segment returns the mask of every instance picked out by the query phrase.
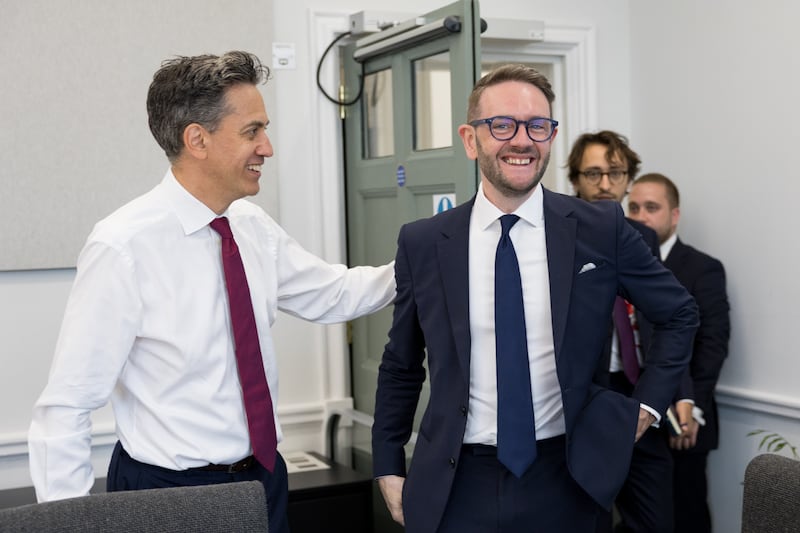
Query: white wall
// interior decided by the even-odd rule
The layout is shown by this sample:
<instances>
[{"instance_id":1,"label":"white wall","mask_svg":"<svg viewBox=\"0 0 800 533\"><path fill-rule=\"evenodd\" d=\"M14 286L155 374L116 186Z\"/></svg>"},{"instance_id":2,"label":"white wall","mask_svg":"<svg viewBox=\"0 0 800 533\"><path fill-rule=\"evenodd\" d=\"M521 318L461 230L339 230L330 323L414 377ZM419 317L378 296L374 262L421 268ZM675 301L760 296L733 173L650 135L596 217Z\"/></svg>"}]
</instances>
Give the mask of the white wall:
<instances>
[{"instance_id":1,"label":"white wall","mask_svg":"<svg viewBox=\"0 0 800 533\"><path fill-rule=\"evenodd\" d=\"M796 51L800 45L795 22L800 19L800 5L789 0L761 3L739 0L722 3L681 0L669 2L631 1L632 143L643 157L643 171L662 172L675 180L682 194L679 233L685 241L721 259L727 271L732 323L731 349L720 380L722 439L720 448L710 456L712 500L716 531L739 531L741 483L746 462L757 453L757 439L745 437L750 430L764 428L781 432L796 445L800 444L800 364L791 334L798 329L800 288L796 271L800 250L795 242L800 226L795 211L800 187L796 159L800 110L797 99L800 71Z\"/></svg>"}]
</instances>

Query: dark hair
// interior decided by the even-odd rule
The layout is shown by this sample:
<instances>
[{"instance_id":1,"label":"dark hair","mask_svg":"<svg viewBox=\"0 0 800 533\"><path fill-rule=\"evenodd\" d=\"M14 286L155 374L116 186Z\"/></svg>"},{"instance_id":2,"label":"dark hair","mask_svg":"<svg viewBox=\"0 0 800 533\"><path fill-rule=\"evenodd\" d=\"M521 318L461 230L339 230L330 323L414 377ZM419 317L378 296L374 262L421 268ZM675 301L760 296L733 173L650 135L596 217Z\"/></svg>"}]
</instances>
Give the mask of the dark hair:
<instances>
[{"instance_id":1,"label":"dark hair","mask_svg":"<svg viewBox=\"0 0 800 533\"><path fill-rule=\"evenodd\" d=\"M678 189L672 180L660 173L649 173L643 175L637 179L635 183L654 183L663 185L665 188L666 194L670 209L673 209L680 206L680 197Z\"/></svg>"},{"instance_id":2,"label":"dark hair","mask_svg":"<svg viewBox=\"0 0 800 533\"><path fill-rule=\"evenodd\" d=\"M627 165L628 180L632 181L638 172L641 161L637 153L630 148L626 137L610 130L605 130L594 133L586 133L580 136L574 143L567 162L568 176L571 182L575 183L578 179L584 152L589 144L600 144L606 146L606 159L610 164L614 157L619 155Z\"/></svg>"},{"instance_id":3,"label":"dark hair","mask_svg":"<svg viewBox=\"0 0 800 533\"><path fill-rule=\"evenodd\" d=\"M468 104L468 113L467 117L468 121L474 120L478 118L478 110L481 96L484 90L489 87L501 83L511 81L516 81L530 84L536 87L542 91L547 99L552 111L552 106L555 96L550 83L546 77L534 68L521 64L505 64L494 69L482 77L475 85L469 97Z\"/></svg>"},{"instance_id":4,"label":"dark hair","mask_svg":"<svg viewBox=\"0 0 800 533\"><path fill-rule=\"evenodd\" d=\"M183 149L183 133L188 124L197 123L213 133L228 111L225 96L227 89L238 84L263 84L269 77L269 68L263 65L255 55L241 51L231 51L221 55L180 56L164 61L154 76L149 88L147 99L147 110L150 130L170 161L174 162Z\"/></svg>"}]
</instances>

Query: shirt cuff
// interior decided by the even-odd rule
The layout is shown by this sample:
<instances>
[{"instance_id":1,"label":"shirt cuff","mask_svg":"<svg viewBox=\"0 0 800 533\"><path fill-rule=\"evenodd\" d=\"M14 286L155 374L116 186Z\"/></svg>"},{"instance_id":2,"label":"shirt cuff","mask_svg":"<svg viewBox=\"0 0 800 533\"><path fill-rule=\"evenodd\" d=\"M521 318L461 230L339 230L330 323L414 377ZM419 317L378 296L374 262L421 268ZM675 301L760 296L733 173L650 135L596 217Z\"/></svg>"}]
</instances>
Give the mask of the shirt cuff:
<instances>
[{"instance_id":1,"label":"shirt cuff","mask_svg":"<svg viewBox=\"0 0 800 533\"><path fill-rule=\"evenodd\" d=\"M655 421L652 425L652 427L656 427L656 428L660 427L659 424L661 419L661 415L655 410L648 406L642 403L640 403L640 408L644 409L647 411L655 417Z\"/></svg>"},{"instance_id":2,"label":"shirt cuff","mask_svg":"<svg viewBox=\"0 0 800 533\"><path fill-rule=\"evenodd\" d=\"M694 405L692 413L693 418L697 421L699 425L704 426L707 424L704 418L704 413L702 409Z\"/></svg>"}]
</instances>

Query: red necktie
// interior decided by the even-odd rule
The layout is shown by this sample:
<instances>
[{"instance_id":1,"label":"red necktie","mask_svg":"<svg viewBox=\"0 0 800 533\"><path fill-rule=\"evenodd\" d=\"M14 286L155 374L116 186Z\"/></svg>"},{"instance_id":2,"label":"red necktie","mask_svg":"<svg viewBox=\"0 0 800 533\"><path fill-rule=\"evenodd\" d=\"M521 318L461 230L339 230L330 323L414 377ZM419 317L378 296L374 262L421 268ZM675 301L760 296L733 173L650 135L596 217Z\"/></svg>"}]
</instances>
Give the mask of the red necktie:
<instances>
[{"instance_id":1,"label":"red necktie","mask_svg":"<svg viewBox=\"0 0 800 533\"><path fill-rule=\"evenodd\" d=\"M626 303L624 299L618 296L615 301L614 306L613 316L619 342L620 354L624 372L631 384L636 384L640 371L639 364L636 352L636 346L632 327Z\"/></svg>"},{"instance_id":2,"label":"red necktie","mask_svg":"<svg viewBox=\"0 0 800 533\"><path fill-rule=\"evenodd\" d=\"M227 289L238 372L241 385L251 444L256 460L269 471L273 472L277 450L277 443L272 402L265 374L249 287L239 252L226 217L218 217L209 224L222 237L222 259Z\"/></svg>"}]
</instances>

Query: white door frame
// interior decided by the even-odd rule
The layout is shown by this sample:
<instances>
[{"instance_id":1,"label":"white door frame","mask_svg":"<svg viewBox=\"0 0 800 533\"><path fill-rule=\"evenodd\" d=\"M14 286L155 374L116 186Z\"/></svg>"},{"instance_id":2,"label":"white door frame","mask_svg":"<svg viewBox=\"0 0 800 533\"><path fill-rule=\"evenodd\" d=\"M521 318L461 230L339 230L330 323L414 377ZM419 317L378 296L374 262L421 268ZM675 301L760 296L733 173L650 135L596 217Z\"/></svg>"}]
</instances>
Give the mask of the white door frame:
<instances>
[{"instance_id":1,"label":"white door frame","mask_svg":"<svg viewBox=\"0 0 800 533\"><path fill-rule=\"evenodd\" d=\"M579 134L596 128L597 117L595 41L595 32L592 26L546 26L545 40L541 42L514 44L504 43L502 52L504 58L524 57L524 61L553 62L565 84L557 83L554 88L562 90L556 100L554 111L568 133L557 137L556 142L561 143L559 153L567 154L572 142ZM317 169L309 179L319 193L323 250L323 257L330 262L344 262L346 257L345 214L343 149L338 108L317 91L310 104L313 116L317 117L316 133L311 139L315 147ZM344 398L350 396L349 359L344 326L327 328L327 371L326 398ZM316 80L317 63L325 49L334 38L349 29L349 13L338 11L313 11L309 12L310 46L314 60L310 64L312 80ZM320 82L329 94L338 95L338 54L332 49L320 71ZM560 170L558 192L569 192L569 186L564 171ZM500 50L495 42L488 42L483 54L497 55Z\"/></svg>"}]
</instances>

